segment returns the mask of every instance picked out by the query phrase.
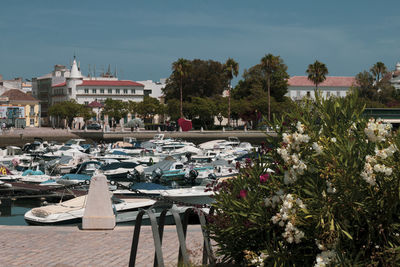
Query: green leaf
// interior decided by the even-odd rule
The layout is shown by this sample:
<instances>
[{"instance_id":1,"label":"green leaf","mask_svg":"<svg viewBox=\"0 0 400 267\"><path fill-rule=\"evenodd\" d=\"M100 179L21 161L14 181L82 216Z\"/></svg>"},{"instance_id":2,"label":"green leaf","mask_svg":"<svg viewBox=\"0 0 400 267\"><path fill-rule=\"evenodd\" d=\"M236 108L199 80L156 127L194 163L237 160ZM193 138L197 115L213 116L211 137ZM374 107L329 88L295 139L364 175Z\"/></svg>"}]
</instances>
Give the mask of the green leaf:
<instances>
[{"instance_id":1,"label":"green leaf","mask_svg":"<svg viewBox=\"0 0 400 267\"><path fill-rule=\"evenodd\" d=\"M353 240L352 236L347 232L345 230L341 229L341 230L349 239Z\"/></svg>"}]
</instances>

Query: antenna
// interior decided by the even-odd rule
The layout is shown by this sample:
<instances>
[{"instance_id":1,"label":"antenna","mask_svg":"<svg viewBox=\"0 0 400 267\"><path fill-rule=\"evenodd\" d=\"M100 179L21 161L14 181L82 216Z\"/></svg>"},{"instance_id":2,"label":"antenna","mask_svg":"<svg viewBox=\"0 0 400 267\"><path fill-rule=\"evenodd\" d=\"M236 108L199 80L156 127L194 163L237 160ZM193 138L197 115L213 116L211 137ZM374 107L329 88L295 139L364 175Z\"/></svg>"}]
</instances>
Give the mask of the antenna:
<instances>
[{"instance_id":1,"label":"antenna","mask_svg":"<svg viewBox=\"0 0 400 267\"><path fill-rule=\"evenodd\" d=\"M110 63L109 65L108 63L108 66L107 75L111 75Z\"/></svg>"},{"instance_id":2,"label":"antenna","mask_svg":"<svg viewBox=\"0 0 400 267\"><path fill-rule=\"evenodd\" d=\"M117 65L115 65L115 69L114 74L115 78L117 78Z\"/></svg>"},{"instance_id":3,"label":"antenna","mask_svg":"<svg viewBox=\"0 0 400 267\"><path fill-rule=\"evenodd\" d=\"M94 75L92 76L96 77L96 65L94 63Z\"/></svg>"},{"instance_id":4,"label":"antenna","mask_svg":"<svg viewBox=\"0 0 400 267\"><path fill-rule=\"evenodd\" d=\"M91 77L91 66L89 63L88 68L88 77Z\"/></svg>"}]
</instances>

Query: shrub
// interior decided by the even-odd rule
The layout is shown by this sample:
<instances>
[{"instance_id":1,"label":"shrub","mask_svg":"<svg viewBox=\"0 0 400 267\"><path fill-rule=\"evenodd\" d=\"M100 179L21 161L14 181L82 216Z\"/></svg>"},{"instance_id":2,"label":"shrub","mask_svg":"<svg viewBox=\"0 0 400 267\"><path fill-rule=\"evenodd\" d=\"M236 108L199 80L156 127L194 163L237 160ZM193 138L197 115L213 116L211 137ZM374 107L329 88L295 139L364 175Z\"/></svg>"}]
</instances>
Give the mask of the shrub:
<instances>
[{"instance_id":1,"label":"shrub","mask_svg":"<svg viewBox=\"0 0 400 267\"><path fill-rule=\"evenodd\" d=\"M219 253L225 262L234 262L251 266L329 266L333 265L350 266L391 266L400 260L399 247L400 222L399 217L400 154L398 150L400 140L399 136L392 132L391 125L385 123L381 120L368 119L362 116L364 107L359 104L357 95L352 94L344 98L332 98L324 100L317 96L316 101L303 102L285 116L286 120L274 119L270 126L276 126L277 137L266 136L270 148L263 147L260 156L242 166L238 177L217 185L213 189L215 193L214 214L208 217L210 234L217 244Z\"/></svg>"}]
</instances>

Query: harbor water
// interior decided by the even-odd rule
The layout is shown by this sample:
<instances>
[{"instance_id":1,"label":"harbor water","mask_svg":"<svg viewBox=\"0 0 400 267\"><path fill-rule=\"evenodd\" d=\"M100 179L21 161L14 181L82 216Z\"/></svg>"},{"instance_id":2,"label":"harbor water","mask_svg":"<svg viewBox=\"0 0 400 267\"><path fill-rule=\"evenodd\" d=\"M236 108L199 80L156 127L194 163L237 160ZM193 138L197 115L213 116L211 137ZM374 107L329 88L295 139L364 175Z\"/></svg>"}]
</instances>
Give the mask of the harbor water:
<instances>
[{"instance_id":1,"label":"harbor water","mask_svg":"<svg viewBox=\"0 0 400 267\"><path fill-rule=\"evenodd\" d=\"M25 200L19 199L21 200L3 200L0 206L0 225L28 225L24 219L24 214L29 210L35 207L41 206L41 201L33 199L23 199Z\"/></svg>"}]
</instances>

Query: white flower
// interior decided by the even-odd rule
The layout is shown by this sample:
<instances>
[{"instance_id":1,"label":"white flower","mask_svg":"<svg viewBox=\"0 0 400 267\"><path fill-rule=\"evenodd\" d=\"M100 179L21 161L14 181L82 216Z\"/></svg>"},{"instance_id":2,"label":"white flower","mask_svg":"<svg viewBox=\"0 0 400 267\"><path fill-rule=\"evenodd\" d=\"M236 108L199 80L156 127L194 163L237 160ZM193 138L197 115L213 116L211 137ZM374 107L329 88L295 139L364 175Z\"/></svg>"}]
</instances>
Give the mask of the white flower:
<instances>
[{"instance_id":1,"label":"white flower","mask_svg":"<svg viewBox=\"0 0 400 267\"><path fill-rule=\"evenodd\" d=\"M317 144L319 143L315 142L314 142L312 146L312 147L316 152L317 154L321 154L323 151L321 146Z\"/></svg>"},{"instance_id":2,"label":"white flower","mask_svg":"<svg viewBox=\"0 0 400 267\"><path fill-rule=\"evenodd\" d=\"M391 124L382 123L384 122L380 119L374 120L375 119L370 119L367 125L367 128L364 129L364 131L370 141L375 142L382 142L386 140L386 137L388 137L392 128Z\"/></svg>"},{"instance_id":3,"label":"white flower","mask_svg":"<svg viewBox=\"0 0 400 267\"><path fill-rule=\"evenodd\" d=\"M335 143L337 142L337 139L334 137L332 137L331 140L334 144Z\"/></svg>"},{"instance_id":4,"label":"white flower","mask_svg":"<svg viewBox=\"0 0 400 267\"><path fill-rule=\"evenodd\" d=\"M298 121L296 127L298 132L302 134L303 132L304 134L305 126L299 121Z\"/></svg>"},{"instance_id":5,"label":"white flower","mask_svg":"<svg viewBox=\"0 0 400 267\"><path fill-rule=\"evenodd\" d=\"M321 267L330 266L330 264L335 262L338 260L336 259L337 255L336 252L332 250L325 250L327 251L322 251L321 253L317 255L316 260L316 265L315 263L314 267Z\"/></svg>"}]
</instances>

